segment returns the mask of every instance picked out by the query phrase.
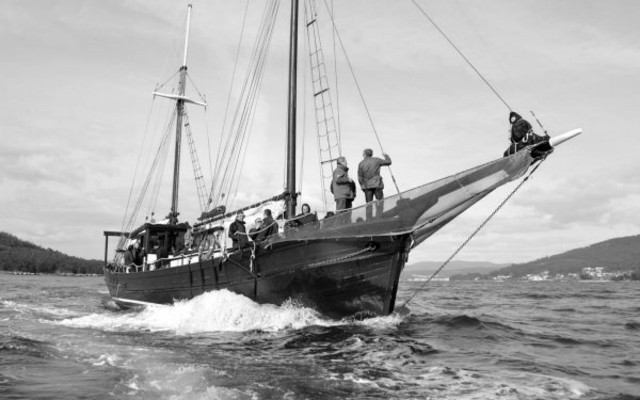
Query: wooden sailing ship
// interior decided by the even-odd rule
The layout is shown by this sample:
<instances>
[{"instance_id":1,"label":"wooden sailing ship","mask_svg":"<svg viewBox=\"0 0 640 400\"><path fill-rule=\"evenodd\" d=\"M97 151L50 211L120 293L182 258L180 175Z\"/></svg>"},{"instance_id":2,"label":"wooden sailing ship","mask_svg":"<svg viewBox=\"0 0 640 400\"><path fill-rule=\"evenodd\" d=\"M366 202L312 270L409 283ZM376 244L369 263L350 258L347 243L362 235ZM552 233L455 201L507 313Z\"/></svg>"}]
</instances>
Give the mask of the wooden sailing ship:
<instances>
[{"instance_id":1,"label":"wooden sailing ship","mask_svg":"<svg viewBox=\"0 0 640 400\"><path fill-rule=\"evenodd\" d=\"M316 309L325 315L335 318L357 315L386 315L394 311L400 275L412 249L495 189L522 176L559 143L577 134L578 130L524 148L514 154L388 197L373 203L345 211L319 221L299 226L293 222L297 207L296 170L296 128L297 50L299 0L292 0L291 9L286 189L282 194L228 213L216 202L202 204L203 214L193 224L179 220L178 200L181 146L184 126L185 104L205 104L186 97L188 25L183 64L179 70L178 93L165 94L158 91L153 94L175 100L175 153L171 209L166 219L160 222L148 221L131 230L106 231L104 276L111 296L118 305L125 307L152 303L167 304L194 297L209 291L225 289L248 297L259 303L281 304L288 300ZM259 240L248 240L244 246L232 247L227 237L230 225L240 210L253 220L267 208L273 211L279 229L278 233ZM109 258L108 239L112 235L120 238L114 258ZM139 248L136 262L130 262L132 255L126 251L135 243ZM325 165L331 169L335 166L335 153ZM151 251L156 243L158 251Z\"/></svg>"}]
</instances>

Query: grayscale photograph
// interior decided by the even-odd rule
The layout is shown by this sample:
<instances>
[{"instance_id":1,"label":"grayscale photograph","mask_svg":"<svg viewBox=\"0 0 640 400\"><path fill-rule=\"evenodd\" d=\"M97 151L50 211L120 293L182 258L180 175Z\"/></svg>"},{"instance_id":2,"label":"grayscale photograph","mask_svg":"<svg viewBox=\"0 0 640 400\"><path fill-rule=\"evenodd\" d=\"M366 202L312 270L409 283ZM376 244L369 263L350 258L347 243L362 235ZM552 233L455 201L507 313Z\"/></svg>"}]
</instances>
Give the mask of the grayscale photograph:
<instances>
[{"instance_id":1,"label":"grayscale photograph","mask_svg":"<svg viewBox=\"0 0 640 400\"><path fill-rule=\"evenodd\" d=\"M0 15L0 93L0 398L9 400L408 399L435 400L640 400L640 131L640 1L632 0L226 0L23 0L6 2Z\"/></svg>"}]
</instances>

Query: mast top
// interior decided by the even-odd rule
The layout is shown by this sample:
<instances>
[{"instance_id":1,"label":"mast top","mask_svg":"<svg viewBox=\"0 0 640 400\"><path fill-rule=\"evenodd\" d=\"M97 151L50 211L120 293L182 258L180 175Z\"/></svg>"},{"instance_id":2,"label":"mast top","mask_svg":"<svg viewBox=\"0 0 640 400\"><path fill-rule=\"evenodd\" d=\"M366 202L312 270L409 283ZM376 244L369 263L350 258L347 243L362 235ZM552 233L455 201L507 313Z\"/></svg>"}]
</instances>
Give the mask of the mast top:
<instances>
[{"instance_id":1,"label":"mast top","mask_svg":"<svg viewBox=\"0 0 640 400\"><path fill-rule=\"evenodd\" d=\"M182 67L186 69L187 63L188 49L189 33L191 14L191 12L193 5L191 4L188 5L188 10L187 21L185 39L184 52L183 63Z\"/></svg>"}]
</instances>

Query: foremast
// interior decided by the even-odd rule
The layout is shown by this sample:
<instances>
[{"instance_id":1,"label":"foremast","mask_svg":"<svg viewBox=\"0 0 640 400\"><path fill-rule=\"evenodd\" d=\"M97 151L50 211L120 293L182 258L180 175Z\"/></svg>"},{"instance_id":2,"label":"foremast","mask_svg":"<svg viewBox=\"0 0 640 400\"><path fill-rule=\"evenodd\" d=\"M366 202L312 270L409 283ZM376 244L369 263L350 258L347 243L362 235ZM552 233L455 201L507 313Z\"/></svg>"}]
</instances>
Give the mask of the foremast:
<instances>
[{"instance_id":1,"label":"foremast","mask_svg":"<svg viewBox=\"0 0 640 400\"><path fill-rule=\"evenodd\" d=\"M176 101L176 124L175 147L174 165L171 208L169 219L169 224L176 224L178 219L179 181L181 149L182 135L182 121L184 109L184 98L178 98ZM187 66L188 44L190 19L191 15L192 5L188 5L187 21L185 39L183 63L180 69L179 73L178 96L184 97L185 93Z\"/></svg>"},{"instance_id":2,"label":"foremast","mask_svg":"<svg viewBox=\"0 0 640 400\"><path fill-rule=\"evenodd\" d=\"M180 66L179 75L178 90L177 94L165 94L154 91L153 95L168 98L176 101L176 123L175 146L173 180L172 191L171 208L169 216L169 224L176 224L178 220L179 188L180 167L183 119L185 111L185 103L191 103L203 106L207 104L190 99L185 96L187 75L187 63L189 36L189 31L192 7L189 3L188 8L183 61L181 68Z\"/></svg>"}]
</instances>

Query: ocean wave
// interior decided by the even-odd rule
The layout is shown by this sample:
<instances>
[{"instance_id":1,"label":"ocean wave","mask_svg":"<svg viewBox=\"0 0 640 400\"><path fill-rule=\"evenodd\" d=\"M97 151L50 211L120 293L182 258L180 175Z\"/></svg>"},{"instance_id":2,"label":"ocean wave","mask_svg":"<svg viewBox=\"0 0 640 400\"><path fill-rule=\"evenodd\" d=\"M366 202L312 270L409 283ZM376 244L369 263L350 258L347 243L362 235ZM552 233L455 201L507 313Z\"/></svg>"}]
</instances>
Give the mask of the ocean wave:
<instances>
[{"instance_id":1,"label":"ocean wave","mask_svg":"<svg viewBox=\"0 0 640 400\"><path fill-rule=\"evenodd\" d=\"M0 350L6 358L6 352L12 353L18 355L28 355L32 357L43 358L54 358L54 352L49 344L45 342L31 339L29 338L13 335L13 336L4 337L0 338Z\"/></svg>"},{"instance_id":2,"label":"ocean wave","mask_svg":"<svg viewBox=\"0 0 640 400\"><path fill-rule=\"evenodd\" d=\"M225 290L208 292L189 300L179 301L172 305L151 305L135 310L122 311L111 301L104 302L103 307L108 312L64 319L58 323L67 326L85 328L93 328L111 331L171 331L181 335L186 335L209 332L237 332L258 331L273 332L312 326L360 325L375 329L387 329L395 327L406 317L398 313L387 316L362 319L348 319L337 321L326 318L313 309L298 305L290 301L280 306L269 304L259 304L244 296Z\"/></svg>"},{"instance_id":3,"label":"ocean wave","mask_svg":"<svg viewBox=\"0 0 640 400\"><path fill-rule=\"evenodd\" d=\"M491 399L515 400L526 399L566 400L584 398L592 389L583 383L575 380L542 374L509 370L485 371L463 369L444 366L430 367L427 372L413 379L412 383L420 387L420 393L437 393L436 398L464 400Z\"/></svg>"},{"instance_id":4,"label":"ocean wave","mask_svg":"<svg viewBox=\"0 0 640 400\"><path fill-rule=\"evenodd\" d=\"M536 300L545 299L558 299L566 297L562 294L537 293L523 293L519 296L510 296L513 297L517 297L527 299L532 299Z\"/></svg>"},{"instance_id":5,"label":"ocean wave","mask_svg":"<svg viewBox=\"0 0 640 400\"><path fill-rule=\"evenodd\" d=\"M435 317L431 322L448 327L448 328L457 329L471 328L479 330L486 330L490 332L503 334L508 333L522 333L521 330L510 325L492 320L491 317L482 316L480 317L463 314L459 315L448 315Z\"/></svg>"},{"instance_id":6,"label":"ocean wave","mask_svg":"<svg viewBox=\"0 0 640 400\"><path fill-rule=\"evenodd\" d=\"M600 349L624 348L627 345L618 341L607 338L599 338L594 335L586 335L584 331L582 334L578 334L574 337L560 334L537 333L533 333L530 335L531 341L531 345L538 347L547 347L551 348L560 346L563 347L574 347L583 346ZM540 340L536 343L534 339Z\"/></svg>"},{"instance_id":7,"label":"ocean wave","mask_svg":"<svg viewBox=\"0 0 640 400\"><path fill-rule=\"evenodd\" d=\"M205 293L192 299L178 302L172 305L150 305L139 311L126 313L118 312L108 312L61 320L60 324L73 327L92 328L114 331L171 331L181 335L212 332L278 331L289 329L297 329L311 325L320 325L332 323L310 308L297 306L290 302L280 306L265 304L258 304L246 297L226 290L219 290Z\"/></svg>"},{"instance_id":8,"label":"ocean wave","mask_svg":"<svg viewBox=\"0 0 640 400\"><path fill-rule=\"evenodd\" d=\"M62 318L83 315L75 311L64 308L58 308L51 306L36 306L32 304L23 304L10 301L1 301L0 304L4 307L20 314L28 314L33 315L38 318Z\"/></svg>"},{"instance_id":9,"label":"ocean wave","mask_svg":"<svg viewBox=\"0 0 640 400\"><path fill-rule=\"evenodd\" d=\"M462 314L464 315L445 316L438 317L433 321L438 324L445 325L452 328L470 328L468 327L477 328L483 328L484 324L481 320L475 317L466 315Z\"/></svg>"},{"instance_id":10,"label":"ocean wave","mask_svg":"<svg viewBox=\"0 0 640 400\"><path fill-rule=\"evenodd\" d=\"M635 330L640 330L640 322L632 321L630 322L628 322L624 325L626 329Z\"/></svg>"}]
</instances>

